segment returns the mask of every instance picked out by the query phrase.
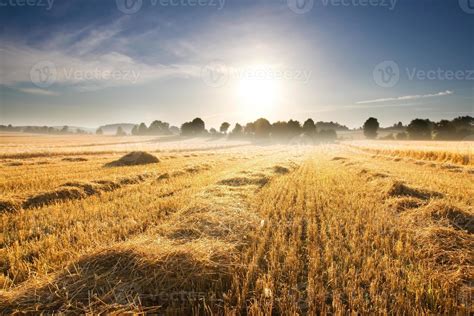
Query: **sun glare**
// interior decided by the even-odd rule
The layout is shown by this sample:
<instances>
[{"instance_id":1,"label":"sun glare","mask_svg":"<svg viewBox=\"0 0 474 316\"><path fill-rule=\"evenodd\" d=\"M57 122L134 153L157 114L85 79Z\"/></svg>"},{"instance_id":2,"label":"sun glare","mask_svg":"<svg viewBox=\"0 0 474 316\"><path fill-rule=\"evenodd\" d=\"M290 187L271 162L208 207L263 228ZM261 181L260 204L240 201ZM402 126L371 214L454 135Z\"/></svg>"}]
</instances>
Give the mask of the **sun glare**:
<instances>
[{"instance_id":1,"label":"sun glare","mask_svg":"<svg viewBox=\"0 0 474 316\"><path fill-rule=\"evenodd\" d=\"M279 91L278 82L271 79L246 78L239 80L237 88L238 101L243 111L250 115L261 115L266 114L277 104L279 97Z\"/></svg>"}]
</instances>

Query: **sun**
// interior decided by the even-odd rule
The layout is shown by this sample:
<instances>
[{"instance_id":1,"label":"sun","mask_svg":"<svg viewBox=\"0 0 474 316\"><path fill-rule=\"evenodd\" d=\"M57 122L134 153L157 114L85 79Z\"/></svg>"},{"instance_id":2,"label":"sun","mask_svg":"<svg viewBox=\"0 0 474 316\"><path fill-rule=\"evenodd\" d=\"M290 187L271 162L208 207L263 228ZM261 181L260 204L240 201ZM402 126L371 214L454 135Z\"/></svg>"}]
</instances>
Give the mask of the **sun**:
<instances>
[{"instance_id":1,"label":"sun","mask_svg":"<svg viewBox=\"0 0 474 316\"><path fill-rule=\"evenodd\" d=\"M279 98L279 90L278 82L275 80L267 78L245 78L239 80L237 86L237 94L239 106L240 106L242 111L249 116L263 115L268 113L275 106Z\"/></svg>"}]
</instances>

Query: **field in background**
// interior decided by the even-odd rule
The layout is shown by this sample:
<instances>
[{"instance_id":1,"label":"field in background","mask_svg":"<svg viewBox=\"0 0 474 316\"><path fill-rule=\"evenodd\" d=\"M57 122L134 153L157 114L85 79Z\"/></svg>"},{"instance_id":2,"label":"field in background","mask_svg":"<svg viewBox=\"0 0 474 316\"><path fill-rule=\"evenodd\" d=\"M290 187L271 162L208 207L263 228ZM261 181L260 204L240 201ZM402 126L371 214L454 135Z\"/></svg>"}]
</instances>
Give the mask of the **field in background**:
<instances>
[{"instance_id":1,"label":"field in background","mask_svg":"<svg viewBox=\"0 0 474 316\"><path fill-rule=\"evenodd\" d=\"M474 166L472 142L406 142L352 141L311 146L253 145L244 141L142 137L73 136L37 136L18 134L0 134L0 314L16 311L76 312L160 312L172 314L300 314L357 312L362 313L396 313L469 314L473 312L472 299L474 272ZM131 151L147 151L160 159L158 163L137 166L105 167Z\"/></svg>"}]
</instances>

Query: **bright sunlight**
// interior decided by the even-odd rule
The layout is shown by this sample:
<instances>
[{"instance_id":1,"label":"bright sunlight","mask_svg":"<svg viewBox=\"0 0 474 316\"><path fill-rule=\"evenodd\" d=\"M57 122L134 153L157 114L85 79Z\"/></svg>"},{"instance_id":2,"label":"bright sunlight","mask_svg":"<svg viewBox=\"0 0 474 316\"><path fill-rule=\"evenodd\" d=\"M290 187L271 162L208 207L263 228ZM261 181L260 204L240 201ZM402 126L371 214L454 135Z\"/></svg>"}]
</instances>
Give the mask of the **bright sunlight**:
<instances>
[{"instance_id":1,"label":"bright sunlight","mask_svg":"<svg viewBox=\"0 0 474 316\"><path fill-rule=\"evenodd\" d=\"M277 80L266 78L242 78L237 84L237 91L238 101L241 108L246 114L253 115L267 114L269 110L270 110L279 102L280 94L279 84Z\"/></svg>"}]
</instances>

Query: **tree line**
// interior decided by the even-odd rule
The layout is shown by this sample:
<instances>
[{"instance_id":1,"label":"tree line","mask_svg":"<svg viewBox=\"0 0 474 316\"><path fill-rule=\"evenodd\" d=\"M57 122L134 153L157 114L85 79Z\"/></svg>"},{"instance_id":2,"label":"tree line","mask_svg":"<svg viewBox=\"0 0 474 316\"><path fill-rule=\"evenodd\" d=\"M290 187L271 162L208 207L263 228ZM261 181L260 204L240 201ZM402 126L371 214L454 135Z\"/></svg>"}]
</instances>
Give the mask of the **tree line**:
<instances>
[{"instance_id":1,"label":"tree line","mask_svg":"<svg viewBox=\"0 0 474 316\"><path fill-rule=\"evenodd\" d=\"M461 140L466 139L474 134L474 118L470 116L461 116L451 120L442 120L438 122L434 122L428 119L414 119L405 127L401 122L392 127L401 131L397 133L391 133L378 139L389 140ZM365 122L363 127L364 135L369 139L377 139L380 125L376 118L371 117Z\"/></svg>"},{"instance_id":2,"label":"tree line","mask_svg":"<svg viewBox=\"0 0 474 316\"><path fill-rule=\"evenodd\" d=\"M7 132L19 132L37 134L65 135L69 135L76 134L80 135L93 134L84 130L75 128L74 130L68 126L64 126L59 128L55 127L43 126L27 126L23 127L17 126L13 126L10 124L8 125L0 125L0 131Z\"/></svg>"},{"instance_id":3,"label":"tree line","mask_svg":"<svg viewBox=\"0 0 474 316\"><path fill-rule=\"evenodd\" d=\"M144 123L136 124L131 131L131 135L153 135L157 136L178 135L187 137L198 136L227 137L232 139L247 138L263 139L270 138L283 141L288 141L298 137L305 137L309 139L333 140L337 138L337 131L350 131L347 127L336 122L316 122L310 118L302 123L296 120L271 122L264 118L244 124L237 123L233 126L227 122L223 122L218 129L214 128L207 130L205 122L199 117L191 121L183 123L180 128L173 126L166 122L155 120L148 126ZM406 127L400 122L390 127L383 129L376 118L371 117L364 124L362 129L366 138L371 139L396 140L462 140L474 134L474 118L470 116L461 116L451 120L443 120L436 122L426 119L414 119ZM0 131L33 133L63 135L76 134L90 134L83 130L66 126L60 128L44 126L40 127L33 126L21 127L0 125ZM114 133L118 136L124 136L129 135L120 125ZM396 131L380 138L379 131ZM95 134L104 135L104 129L98 128Z\"/></svg>"},{"instance_id":4,"label":"tree line","mask_svg":"<svg viewBox=\"0 0 474 316\"><path fill-rule=\"evenodd\" d=\"M259 138L290 139L297 136L304 136L316 138L333 139L337 137L336 131L348 131L349 128L338 123L334 122L315 122L311 119L306 120L302 125L298 120L279 121L272 124L266 118L261 118L253 122L250 122L244 125L237 123L233 126L228 122L224 122L220 125L219 130L215 128L206 129L206 124L200 117L193 120L182 124L180 128L172 127L167 123L159 121L154 121L149 127L144 123L135 126L132 130L132 135L166 135L179 134L186 137L195 136L211 136L215 137L226 136L230 138ZM124 131L119 127L116 134L120 136L124 136ZM99 135L103 132L98 130Z\"/></svg>"}]
</instances>

